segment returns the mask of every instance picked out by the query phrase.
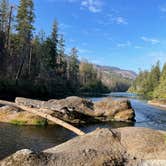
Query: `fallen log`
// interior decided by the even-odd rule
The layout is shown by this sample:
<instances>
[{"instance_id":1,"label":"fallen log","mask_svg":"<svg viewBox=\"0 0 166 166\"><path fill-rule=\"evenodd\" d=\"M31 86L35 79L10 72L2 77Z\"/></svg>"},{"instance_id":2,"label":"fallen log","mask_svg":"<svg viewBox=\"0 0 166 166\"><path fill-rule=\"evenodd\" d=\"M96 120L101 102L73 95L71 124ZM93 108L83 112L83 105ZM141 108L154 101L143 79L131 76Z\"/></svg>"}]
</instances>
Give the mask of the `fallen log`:
<instances>
[{"instance_id":1,"label":"fallen log","mask_svg":"<svg viewBox=\"0 0 166 166\"><path fill-rule=\"evenodd\" d=\"M64 99L56 100L57 99L52 99L48 101L43 101L25 98L20 97L16 97L15 102L16 104L30 108L36 108L41 109L41 111L45 110L47 113L49 108L52 112L50 113L49 114L66 122L72 124L78 124L97 123L101 121L97 119L96 119L94 108L93 109L94 104L92 101L82 98L74 96L72 96Z\"/></svg>"},{"instance_id":2,"label":"fallen log","mask_svg":"<svg viewBox=\"0 0 166 166\"><path fill-rule=\"evenodd\" d=\"M64 121L52 116L51 115L47 113L47 111L51 111L53 110L46 109L30 108L25 106L19 105L15 103L7 101L1 100L0 99L0 104L5 105L11 106L17 108L21 109L22 110L27 111L34 114L44 118L53 122L73 132L80 136L85 134L84 132L77 128L65 122ZM43 113L42 111L43 109Z\"/></svg>"}]
</instances>

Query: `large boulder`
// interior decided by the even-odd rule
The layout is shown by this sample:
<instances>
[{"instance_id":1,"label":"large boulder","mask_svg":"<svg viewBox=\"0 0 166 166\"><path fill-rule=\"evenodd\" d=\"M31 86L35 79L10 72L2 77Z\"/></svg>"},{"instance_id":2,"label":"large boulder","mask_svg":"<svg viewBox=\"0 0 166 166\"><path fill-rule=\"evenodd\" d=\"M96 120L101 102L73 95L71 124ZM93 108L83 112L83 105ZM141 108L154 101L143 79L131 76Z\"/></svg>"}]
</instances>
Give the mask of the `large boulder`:
<instances>
[{"instance_id":1,"label":"large boulder","mask_svg":"<svg viewBox=\"0 0 166 166\"><path fill-rule=\"evenodd\" d=\"M135 115L134 110L132 109L130 101L125 99L114 100L111 98L107 98L103 100L95 103L94 106L96 116L102 117L106 117L105 118L106 121L110 120L123 121L134 121Z\"/></svg>"},{"instance_id":2,"label":"large boulder","mask_svg":"<svg viewBox=\"0 0 166 166\"><path fill-rule=\"evenodd\" d=\"M83 98L72 96L74 97L69 97L64 99L58 100L53 99L48 101L33 100L31 99L17 97L15 101L16 104L19 105L28 107L32 108L36 108L43 112L53 116L70 123L75 124L95 123L99 122L112 121L134 121L134 117L135 117L134 111L131 106L130 101L126 100L112 100L111 98L107 98L102 101L95 103L89 100ZM19 110L15 111L17 109L10 107L5 108L7 109L0 108L1 112L0 113L0 121L3 122L18 122L26 124L33 124L40 123L38 124L45 122L45 120L44 119L27 112L23 110ZM47 123L52 124L52 121Z\"/></svg>"},{"instance_id":3,"label":"large boulder","mask_svg":"<svg viewBox=\"0 0 166 166\"><path fill-rule=\"evenodd\" d=\"M74 166L78 165L97 166L124 166L149 165L162 166L166 165L166 132L156 131L151 129L141 128L127 127L129 128L112 129L114 130L104 129L98 129L95 131L86 135L77 137L67 142L37 154L29 150L23 150L16 153L1 161L0 160L0 165L3 166L51 166L55 165L62 166L67 166L69 165Z\"/></svg>"},{"instance_id":4,"label":"large boulder","mask_svg":"<svg viewBox=\"0 0 166 166\"><path fill-rule=\"evenodd\" d=\"M25 106L30 107L44 109L48 109L52 110L51 115L58 118L70 123L76 124L89 123L99 122L100 121L94 118L94 113L93 102L90 101L86 99L74 96L70 97L68 97L64 99L58 100L53 99L48 101L42 101L29 99L23 98L16 98L15 103L16 101L16 104Z\"/></svg>"}]
</instances>

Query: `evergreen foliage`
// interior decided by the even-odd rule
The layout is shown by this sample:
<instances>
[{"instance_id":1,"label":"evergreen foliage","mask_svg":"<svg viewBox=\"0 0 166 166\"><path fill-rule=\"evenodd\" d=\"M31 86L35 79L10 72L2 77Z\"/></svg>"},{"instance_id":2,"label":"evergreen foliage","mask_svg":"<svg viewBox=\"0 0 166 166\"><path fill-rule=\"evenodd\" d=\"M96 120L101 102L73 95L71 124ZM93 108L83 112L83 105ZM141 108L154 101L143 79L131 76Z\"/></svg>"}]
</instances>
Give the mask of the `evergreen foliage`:
<instances>
[{"instance_id":1,"label":"evergreen foliage","mask_svg":"<svg viewBox=\"0 0 166 166\"><path fill-rule=\"evenodd\" d=\"M34 36L35 27L34 26L35 19L34 6L34 0L20 0L16 9L8 3L8 0L1 0L0 3L0 90L1 94L17 96L34 97L61 97L81 93L104 93L110 91L107 87L103 85L100 74L93 65L86 61L80 62L78 59L79 50L73 46L69 55L65 54L65 40L63 35L59 33L58 22L54 19L51 34L47 35L42 31L38 34ZM118 86L118 84L114 86Z\"/></svg>"},{"instance_id":2,"label":"evergreen foliage","mask_svg":"<svg viewBox=\"0 0 166 166\"><path fill-rule=\"evenodd\" d=\"M156 64L157 65L153 65L151 71L140 71L140 72L138 76L131 87L130 87L129 91L132 92L133 92L150 97L155 98L166 98L166 63L163 67L162 71L160 73L160 65L158 61Z\"/></svg>"}]
</instances>

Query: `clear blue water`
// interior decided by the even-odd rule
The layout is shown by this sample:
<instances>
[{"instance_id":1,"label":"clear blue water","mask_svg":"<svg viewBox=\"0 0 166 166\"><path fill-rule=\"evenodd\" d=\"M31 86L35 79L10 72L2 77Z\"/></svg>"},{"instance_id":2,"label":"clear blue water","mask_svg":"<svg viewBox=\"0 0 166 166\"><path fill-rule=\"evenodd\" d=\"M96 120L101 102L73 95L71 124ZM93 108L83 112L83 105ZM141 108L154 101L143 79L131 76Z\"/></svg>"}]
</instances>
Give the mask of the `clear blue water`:
<instances>
[{"instance_id":1,"label":"clear blue water","mask_svg":"<svg viewBox=\"0 0 166 166\"><path fill-rule=\"evenodd\" d=\"M0 159L5 157L17 151L18 150L27 148L36 151L40 151L55 146L64 142L76 136L76 135L69 131L61 127L57 126L40 127L30 126L18 126L1 123L0 126ZM135 126L151 128L161 130L165 130L166 132L166 110L161 110L161 108L154 107L147 104L146 100L143 100L136 96L137 95L126 93L112 93L107 96L111 96L115 99L124 98L128 98L131 102L132 106L136 113L136 123L114 122L104 123L88 125L81 126L80 128L86 132L89 132L94 130L97 128L115 128L129 126ZM94 101L99 101L103 98L99 97L101 98L89 98Z\"/></svg>"}]
</instances>

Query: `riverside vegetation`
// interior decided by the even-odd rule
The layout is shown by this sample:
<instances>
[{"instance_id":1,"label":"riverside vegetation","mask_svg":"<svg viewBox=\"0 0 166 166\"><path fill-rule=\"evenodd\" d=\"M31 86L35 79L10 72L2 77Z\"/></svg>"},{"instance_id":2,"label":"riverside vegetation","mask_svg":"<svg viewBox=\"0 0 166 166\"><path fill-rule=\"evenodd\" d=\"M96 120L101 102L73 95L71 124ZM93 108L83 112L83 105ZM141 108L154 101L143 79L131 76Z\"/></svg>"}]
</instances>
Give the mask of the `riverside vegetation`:
<instances>
[{"instance_id":1,"label":"riverside vegetation","mask_svg":"<svg viewBox=\"0 0 166 166\"><path fill-rule=\"evenodd\" d=\"M133 92L139 94L149 97L149 98L162 99L162 103L165 101L166 97L166 62L164 65L161 71L160 67L160 63L158 62L157 61L156 65L153 65L150 71L144 70L146 71L140 71L140 72L135 81L134 81L132 86L130 87L129 92Z\"/></svg>"},{"instance_id":2,"label":"riverside vegetation","mask_svg":"<svg viewBox=\"0 0 166 166\"><path fill-rule=\"evenodd\" d=\"M92 64L85 60L82 61L78 60L78 54L79 50L74 46L68 54L65 53L65 40L63 35L58 31L58 24L56 20L53 23L51 35L46 35L42 29L38 34L35 31L34 23L35 19L34 6L33 0L20 0L18 6L9 4L7 0L1 0L0 3L0 72L0 93L3 94L13 96L20 96L40 98L44 95L46 98L57 97L62 97L82 93L97 93L97 94L110 92L110 90L116 90L120 89L125 90L131 85L132 79L120 79L120 76L113 80L111 87L107 87L102 79L103 72ZM108 79L112 79L111 75Z\"/></svg>"}]
</instances>

